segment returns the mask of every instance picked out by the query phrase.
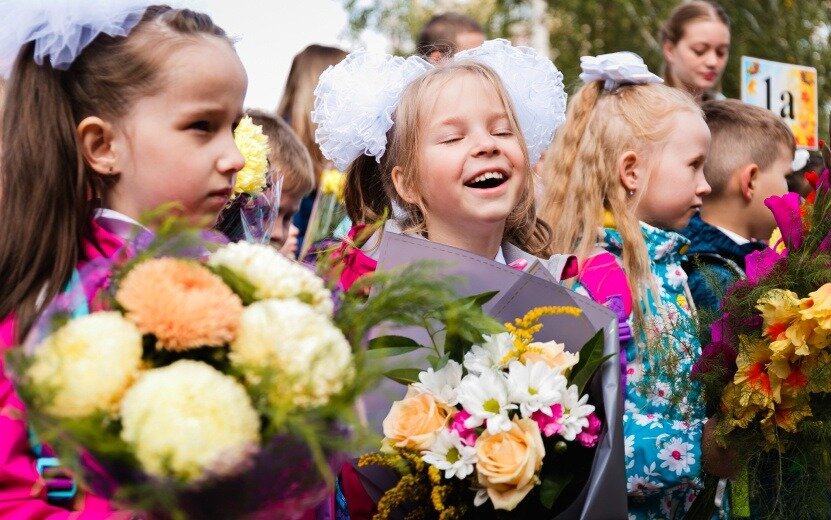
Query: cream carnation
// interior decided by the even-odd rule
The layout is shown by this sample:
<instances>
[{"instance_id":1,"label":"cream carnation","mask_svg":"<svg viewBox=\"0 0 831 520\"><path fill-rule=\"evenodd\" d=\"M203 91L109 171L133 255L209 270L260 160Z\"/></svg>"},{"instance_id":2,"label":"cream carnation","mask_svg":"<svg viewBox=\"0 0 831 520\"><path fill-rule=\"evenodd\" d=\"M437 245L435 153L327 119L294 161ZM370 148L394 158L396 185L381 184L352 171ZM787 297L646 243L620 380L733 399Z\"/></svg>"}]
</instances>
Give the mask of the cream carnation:
<instances>
[{"instance_id":1,"label":"cream carnation","mask_svg":"<svg viewBox=\"0 0 831 520\"><path fill-rule=\"evenodd\" d=\"M260 382L264 369L273 375L268 392L273 403L290 403L295 406L315 406L325 404L330 397L340 392L353 376L353 360L350 346L340 331L325 317L308 305L295 300L266 300L249 305L243 312L242 323L236 340L231 343L229 356L232 363L240 367L248 380L255 384Z\"/></svg>"},{"instance_id":2,"label":"cream carnation","mask_svg":"<svg viewBox=\"0 0 831 520\"><path fill-rule=\"evenodd\" d=\"M56 416L70 418L87 416L97 411L116 412L121 397L137 376L140 368L142 352L142 337L136 326L116 312L99 312L72 320L46 338L36 351L27 373L34 386L54 393L45 407L47 412Z\"/></svg>"},{"instance_id":3,"label":"cream carnation","mask_svg":"<svg viewBox=\"0 0 831 520\"><path fill-rule=\"evenodd\" d=\"M260 421L243 386L232 378L201 362L189 360L180 360L168 366L148 371L139 380L125 395L121 405L122 439L134 447L137 458L148 473L160 477L172 477L190 481L206 476L231 474L242 468L259 445Z\"/></svg>"},{"instance_id":4,"label":"cream carnation","mask_svg":"<svg viewBox=\"0 0 831 520\"><path fill-rule=\"evenodd\" d=\"M254 296L255 300L276 299L290 299L295 298L314 307L320 313L331 315L334 310L330 292L325 288L323 280L301 265L283 256L269 246L240 242L222 247L211 255L208 264L214 267L225 267L254 286Z\"/></svg>"}]
</instances>

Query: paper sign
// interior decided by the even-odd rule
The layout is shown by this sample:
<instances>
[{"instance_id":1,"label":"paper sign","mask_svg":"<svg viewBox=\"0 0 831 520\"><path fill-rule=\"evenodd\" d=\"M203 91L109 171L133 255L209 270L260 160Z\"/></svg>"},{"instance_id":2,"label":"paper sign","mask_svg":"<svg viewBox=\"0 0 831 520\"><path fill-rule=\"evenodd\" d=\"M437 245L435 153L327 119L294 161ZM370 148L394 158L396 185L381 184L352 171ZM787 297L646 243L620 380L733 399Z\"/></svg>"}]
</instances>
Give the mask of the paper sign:
<instances>
[{"instance_id":1,"label":"paper sign","mask_svg":"<svg viewBox=\"0 0 831 520\"><path fill-rule=\"evenodd\" d=\"M795 137L797 147L813 150L818 150L818 97L817 72L815 68L765 60L742 55L741 64L741 100L746 103L770 110L784 121L792 131Z\"/></svg>"}]
</instances>

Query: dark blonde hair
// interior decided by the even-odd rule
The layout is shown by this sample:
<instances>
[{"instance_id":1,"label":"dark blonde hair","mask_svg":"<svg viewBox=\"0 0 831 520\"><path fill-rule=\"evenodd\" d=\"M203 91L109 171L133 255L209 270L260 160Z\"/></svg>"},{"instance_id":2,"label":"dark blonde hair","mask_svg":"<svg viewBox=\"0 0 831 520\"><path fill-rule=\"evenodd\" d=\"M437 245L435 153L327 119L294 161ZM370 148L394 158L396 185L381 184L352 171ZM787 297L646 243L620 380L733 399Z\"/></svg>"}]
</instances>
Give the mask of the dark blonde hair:
<instances>
[{"instance_id":1,"label":"dark blonde hair","mask_svg":"<svg viewBox=\"0 0 831 520\"><path fill-rule=\"evenodd\" d=\"M710 150L704 166L704 174L712 190L709 197L716 198L720 196L732 174L738 168L754 162L761 170L766 170L780 157L783 150L788 150L792 156L795 149L795 139L789 127L779 118L767 110L735 100L706 101L701 107L711 134Z\"/></svg>"},{"instance_id":2,"label":"dark blonde hair","mask_svg":"<svg viewBox=\"0 0 831 520\"><path fill-rule=\"evenodd\" d=\"M118 118L126 114L138 99L163 89L162 65L174 49L194 42L196 37L207 36L227 39L225 33L207 15L163 6L152 6L146 10L141 20L127 37L96 36L66 71L54 69L47 63L38 66L33 59L34 42L25 45L18 55L7 88L2 127L3 145L0 166L0 295L0 318L16 313L18 340L26 333L38 315L38 301L49 301L63 289L78 262L84 260L81 244L84 239L94 241L90 225L93 213L105 193L104 181L85 163L76 134L76 127L87 116Z\"/></svg>"},{"instance_id":3,"label":"dark blonde hair","mask_svg":"<svg viewBox=\"0 0 831 520\"><path fill-rule=\"evenodd\" d=\"M289 193L302 197L307 195L315 188L315 178L311 159L309 152L289 125L283 121L265 112L257 110L249 110L245 112L251 117L254 123L261 126L264 134L269 138L269 162L282 176L282 192Z\"/></svg>"},{"instance_id":4,"label":"dark blonde hair","mask_svg":"<svg viewBox=\"0 0 831 520\"><path fill-rule=\"evenodd\" d=\"M408 232L425 233L425 208L420 188L421 171L419 158L426 115L424 108L447 83L463 74L470 74L482 79L494 88L508 115L512 129L519 139L525 161L524 167L526 183L519 202L507 218L503 239L534 255L543 256L547 254L551 233L550 228L535 216L533 185L525 141L517 122L513 106L498 75L489 66L473 61L462 61L435 68L426 73L407 86L393 116L394 124L387 136L387 148L379 163L372 157L362 155L351 164L347 171L345 202L348 215L356 223L372 223L386 215L392 215L392 201L405 211L400 225ZM419 201L413 203L406 202L397 192L392 180L392 169L399 165L407 174L402 180L405 192L418 194Z\"/></svg>"},{"instance_id":5,"label":"dark blonde hair","mask_svg":"<svg viewBox=\"0 0 831 520\"><path fill-rule=\"evenodd\" d=\"M314 92L319 80L321 73L329 67L338 63L346 57L347 53L339 48L314 44L308 46L294 57L284 89L283 95L277 110L277 115L289 124L306 147L312 159L315 177L315 185L319 181L320 175L325 166L326 161L315 141L316 124L311 120L311 113L314 107Z\"/></svg>"},{"instance_id":6,"label":"dark blonde hair","mask_svg":"<svg viewBox=\"0 0 831 520\"><path fill-rule=\"evenodd\" d=\"M706 0L690 0L677 5L670 13L667 19L662 26L659 33L659 39L661 46L667 42L677 45L679 41L683 39L687 25L694 22L706 20L722 22L729 30L731 25L730 18L721 6L714 2ZM665 84L672 87L681 88L682 86L677 84L671 69L671 65L664 60L661 71Z\"/></svg>"},{"instance_id":7,"label":"dark blonde hair","mask_svg":"<svg viewBox=\"0 0 831 520\"><path fill-rule=\"evenodd\" d=\"M557 230L552 241L552 250L556 253L575 253L581 261L592 254L598 243L598 229L603 228L606 211L610 212L623 240L622 266L630 278L634 299L640 298L642 286L648 286L651 279L646 244L633 208L638 199L629 197L620 180L617 162L622 154L631 149L647 159L646 177L640 186L639 195L643 193L652 171L671 131L671 116L684 109L701 115L701 110L686 92L659 84L622 86L612 91L603 90L603 81L587 83L571 98L565 124L558 129L554 142L546 155L542 174L547 184L545 200L540 216Z\"/></svg>"}]
</instances>

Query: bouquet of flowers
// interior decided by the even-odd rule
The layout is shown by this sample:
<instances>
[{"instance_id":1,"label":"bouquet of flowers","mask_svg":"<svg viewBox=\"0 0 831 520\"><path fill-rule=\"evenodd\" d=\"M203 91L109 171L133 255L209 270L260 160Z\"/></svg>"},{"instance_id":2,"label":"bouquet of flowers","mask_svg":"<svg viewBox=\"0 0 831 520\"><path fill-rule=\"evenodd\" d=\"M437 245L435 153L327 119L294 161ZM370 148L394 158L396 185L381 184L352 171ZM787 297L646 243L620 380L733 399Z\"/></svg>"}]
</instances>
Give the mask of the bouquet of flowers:
<instances>
[{"instance_id":1,"label":"bouquet of flowers","mask_svg":"<svg viewBox=\"0 0 831 520\"><path fill-rule=\"evenodd\" d=\"M303 242L303 249L300 253L299 258L304 259L308 254L320 241L344 237L349 229L348 221L340 237L337 232L343 223L346 216L343 197L346 180L346 174L336 169L327 169L322 172L319 186L306 232Z\"/></svg>"},{"instance_id":2,"label":"bouquet of flowers","mask_svg":"<svg viewBox=\"0 0 831 520\"><path fill-rule=\"evenodd\" d=\"M235 143L245 159L244 167L236 174L232 197L220 215L215 227L232 241L245 240L251 242L268 243L274 225L281 195L282 177L270 167L268 156L270 152L268 138L263 132L261 126L255 124L251 117L247 115L241 119L234 132Z\"/></svg>"},{"instance_id":3,"label":"bouquet of flowers","mask_svg":"<svg viewBox=\"0 0 831 520\"><path fill-rule=\"evenodd\" d=\"M65 463L94 490L127 506L161 515L185 513L191 518L259 513L297 515L326 497L327 458L346 437L341 419L349 417L358 370L350 343L333 321L333 298L319 277L265 245L242 243L223 245L200 241L191 233L192 242L157 239L136 256L122 255L110 264L93 266L82 272L78 291L68 290L52 304L23 347L9 357L15 382L29 409L30 419L41 440L50 444ZM109 289L96 296L91 309L85 307L84 282L102 275L110 278ZM228 492L234 492L236 500L227 500Z\"/></svg>"},{"instance_id":4,"label":"bouquet of flowers","mask_svg":"<svg viewBox=\"0 0 831 520\"><path fill-rule=\"evenodd\" d=\"M598 333L578 352L568 352L560 342L534 343L534 336L543 326L538 320L545 315L581 315L579 307L538 307L505 327L505 332L481 335L479 343L462 349L455 340L445 344L446 351L429 356L433 366L424 371L410 369L397 374L399 381L410 383L405 399L395 402L383 423L384 437L382 452L361 456L358 466L384 466L397 470L402 476L395 487L387 491L378 502L376 519L387 518L401 508L419 517L480 518L508 510L518 515L552 516L558 509L557 500L573 479L585 481L592 461L591 455L604 427L584 391L588 381L607 358L602 356L603 332Z\"/></svg>"},{"instance_id":5,"label":"bouquet of flowers","mask_svg":"<svg viewBox=\"0 0 831 520\"><path fill-rule=\"evenodd\" d=\"M773 248L750 254L746 260L748 279L736 283L727 293L722 303L722 316L711 325L711 339L694 369L694 375L704 382L708 404L718 412L719 421L715 432L718 445L737 451L743 475L734 487L737 498L733 511L740 516L752 516L747 502L754 507L753 517L792 518L827 518L831 511L828 495L831 471L831 329L831 188L828 169L813 179L817 191L802 202L796 193L770 197L765 202L773 213L779 228Z\"/></svg>"}]
</instances>

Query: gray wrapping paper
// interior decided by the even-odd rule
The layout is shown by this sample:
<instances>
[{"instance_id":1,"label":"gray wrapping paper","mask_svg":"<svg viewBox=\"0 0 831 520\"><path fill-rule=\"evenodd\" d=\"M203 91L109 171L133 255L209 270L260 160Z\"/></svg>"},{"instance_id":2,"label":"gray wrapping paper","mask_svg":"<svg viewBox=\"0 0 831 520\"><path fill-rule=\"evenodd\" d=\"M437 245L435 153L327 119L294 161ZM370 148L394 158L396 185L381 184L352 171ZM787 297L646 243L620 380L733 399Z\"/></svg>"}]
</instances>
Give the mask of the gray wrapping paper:
<instances>
[{"instance_id":1,"label":"gray wrapping paper","mask_svg":"<svg viewBox=\"0 0 831 520\"><path fill-rule=\"evenodd\" d=\"M588 389L604 420L605 432L597 446L589 475L581 490L567 507L553 518L560 520L585 519L598 520L627 518L627 508L622 421L623 411L620 384L619 347L616 315L601 305L558 284L559 273L550 273L543 263L533 261L524 272L468 252L415 237L385 231L378 248L378 270L388 270L414 261L425 260L442 262L442 274L460 277L463 282L457 289L462 296L491 291L500 291L483 309L498 320L504 322L512 321L533 308L543 306L576 306L583 310L582 316L546 316L542 318L543 328L536 336L537 341L558 341L571 351L578 351L600 330L604 331L604 355L611 356L601 367ZM391 382L369 396L371 422L380 429L380 422L392 403L388 395L404 396L404 387ZM427 367L425 353L415 351L404 361L408 366ZM423 332L413 329L394 331L422 342L425 338ZM361 477L375 482L386 473L366 468L370 471Z\"/></svg>"}]
</instances>

